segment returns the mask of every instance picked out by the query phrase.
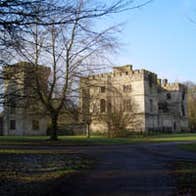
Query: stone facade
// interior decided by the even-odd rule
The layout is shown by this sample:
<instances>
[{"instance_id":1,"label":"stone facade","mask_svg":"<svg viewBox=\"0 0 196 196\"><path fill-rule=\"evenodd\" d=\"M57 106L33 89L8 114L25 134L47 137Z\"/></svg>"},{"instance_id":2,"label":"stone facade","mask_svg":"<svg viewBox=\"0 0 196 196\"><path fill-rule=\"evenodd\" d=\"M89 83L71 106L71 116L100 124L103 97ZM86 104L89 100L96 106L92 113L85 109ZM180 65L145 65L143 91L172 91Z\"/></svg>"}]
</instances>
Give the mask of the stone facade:
<instances>
[{"instance_id":1,"label":"stone facade","mask_svg":"<svg viewBox=\"0 0 196 196\"><path fill-rule=\"evenodd\" d=\"M42 78L40 82L42 86L40 88L47 90L47 79L50 73L50 69L44 66L40 66L36 67L26 62L21 62L16 64L3 67L4 81L4 86L5 98L4 102L3 123L3 135L46 135L48 126L48 118L43 114L42 105L37 97L36 90L36 86L35 84L36 80L35 76L38 72Z\"/></svg>"},{"instance_id":2,"label":"stone facade","mask_svg":"<svg viewBox=\"0 0 196 196\"><path fill-rule=\"evenodd\" d=\"M121 99L127 105L130 99L135 104L135 114L139 122L139 126L134 126L130 125L126 127L133 131L143 132L146 131L168 131L172 132L179 131L183 131L188 129L187 109L187 88L183 84L177 83L168 83L166 79L162 80L157 78L157 74L151 72L143 69L141 70L133 70L131 64L119 67L113 67L113 71L109 73L100 74L82 78L80 82L81 87L80 96L81 119L85 122L89 122L90 127L92 131L103 131L108 129L107 124L102 120L95 117L101 113L106 113L109 111L108 102L111 107L120 105ZM124 106L125 108L129 106ZM112 108L110 108L111 112Z\"/></svg>"}]
</instances>

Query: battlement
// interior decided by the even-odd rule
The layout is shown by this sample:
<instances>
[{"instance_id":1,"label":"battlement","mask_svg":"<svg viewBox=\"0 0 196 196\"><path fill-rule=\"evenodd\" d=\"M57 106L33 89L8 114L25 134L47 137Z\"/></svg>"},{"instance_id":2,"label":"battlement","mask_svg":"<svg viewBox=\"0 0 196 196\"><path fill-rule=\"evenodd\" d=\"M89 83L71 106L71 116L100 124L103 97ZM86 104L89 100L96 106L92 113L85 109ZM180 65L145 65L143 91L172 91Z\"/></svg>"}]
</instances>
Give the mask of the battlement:
<instances>
[{"instance_id":1,"label":"battlement","mask_svg":"<svg viewBox=\"0 0 196 196\"><path fill-rule=\"evenodd\" d=\"M39 65L35 66L35 65L28 62L18 62L18 63L10 65L7 65L3 66L3 71L4 79L8 80L12 78L12 76L16 77L14 76L20 77L18 76L25 78L23 77L29 76L33 77L33 76L35 72L43 76L41 77L45 78L45 79L49 77L51 71L50 67L45 66L41 65Z\"/></svg>"},{"instance_id":2,"label":"battlement","mask_svg":"<svg viewBox=\"0 0 196 196\"><path fill-rule=\"evenodd\" d=\"M123 66L113 67L113 72L116 73L116 72L119 73L120 72L121 73L132 72L132 67L134 66L130 65L125 65Z\"/></svg>"},{"instance_id":3,"label":"battlement","mask_svg":"<svg viewBox=\"0 0 196 196\"><path fill-rule=\"evenodd\" d=\"M149 78L154 81L156 82L157 80L157 74L154 73L144 69L138 70L140 69L137 69L133 70L133 66L131 65L124 65L126 66L113 67L113 68L112 72L107 73L103 73L89 76L89 79L98 79L112 77L122 77L120 76L130 77L134 79L143 79L148 80Z\"/></svg>"},{"instance_id":4,"label":"battlement","mask_svg":"<svg viewBox=\"0 0 196 196\"><path fill-rule=\"evenodd\" d=\"M167 79L162 79L158 78L157 74L147 70L143 69L136 69L134 70L132 65L124 65L126 66L113 67L113 68L112 72L98 74L89 76L88 78L94 80L94 79L106 81L109 77L113 78L126 77L130 77L131 80L145 80L155 84L159 86L159 87L169 91L172 91L183 90L187 88L182 84L180 83L169 83Z\"/></svg>"},{"instance_id":5,"label":"battlement","mask_svg":"<svg viewBox=\"0 0 196 196\"><path fill-rule=\"evenodd\" d=\"M6 71L10 71L14 70L15 71L28 70L30 68L38 68L44 70L50 71L50 67L48 67L43 65L39 65L35 66L35 65L28 62L22 62L24 61L16 63L15 64L7 65L3 66L3 70Z\"/></svg>"},{"instance_id":6,"label":"battlement","mask_svg":"<svg viewBox=\"0 0 196 196\"><path fill-rule=\"evenodd\" d=\"M180 83L176 82L172 83L167 83L169 82L165 79L163 80L162 80L160 84L161 88L162 88L169 91L177 91L186 89L186 86Z\"/></svg>"}]
</instances>

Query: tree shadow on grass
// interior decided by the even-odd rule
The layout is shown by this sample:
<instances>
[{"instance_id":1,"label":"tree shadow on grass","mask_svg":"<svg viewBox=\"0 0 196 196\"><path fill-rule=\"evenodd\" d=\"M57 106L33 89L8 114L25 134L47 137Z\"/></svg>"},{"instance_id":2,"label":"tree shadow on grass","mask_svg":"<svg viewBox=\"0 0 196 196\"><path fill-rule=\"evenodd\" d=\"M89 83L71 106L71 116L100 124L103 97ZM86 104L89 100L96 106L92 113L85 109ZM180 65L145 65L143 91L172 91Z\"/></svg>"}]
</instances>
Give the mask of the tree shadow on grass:
<instances>
[{"instance_id":1,"label":"tree shadow on grass","mask_svg":"<svg viewBox=\"0 0 196 196\"><path fill-rule=\"evenodd\" d=\"M54 192L60 184L64 184L65 187L67 182L74 176L90 168L93 162L93 161L83 154L42 154L44 155L36 154L0 154L0 196L7 196L26 195L30 196L41 195L49 195L52 193L54 196Z\"/></svg>"}]
</instances>

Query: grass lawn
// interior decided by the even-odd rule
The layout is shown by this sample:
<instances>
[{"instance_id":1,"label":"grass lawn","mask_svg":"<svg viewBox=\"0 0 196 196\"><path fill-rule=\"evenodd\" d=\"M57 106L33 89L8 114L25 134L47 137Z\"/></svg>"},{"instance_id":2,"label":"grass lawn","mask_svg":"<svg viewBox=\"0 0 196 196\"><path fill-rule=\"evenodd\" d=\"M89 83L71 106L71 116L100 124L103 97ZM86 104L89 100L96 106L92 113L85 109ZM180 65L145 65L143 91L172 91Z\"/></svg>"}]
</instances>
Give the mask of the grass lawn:
<instances>
[{"instance_id":1,"label":"grass lawn","mask_svg":"<svg viewBox=\"0 0 196 196\"><path fill-rule=\"evenodd\" d=\"M70 176L71 177L81 174L81 172L88 170L92 165L95 162L86 156L82 154L72 153L65 153L56 151L51 153L51 152L46 150L45 152L38 150L30 151L32 150L14 150L10 151L9 149L2 152L0 152L0 195L37 195L38 191L42 195L49 195L50 192L57 187L59 183L67 184L70 180Z\"/></svg>"},{"instance_id":2,"label":"grass lawn","mask_svg":"<svg viewBox=\"0 0 196 196\"><path fill-rule=\"evenodd\" d=\"M128 137L122 138L109 138L102 136L93 136L90 138L88 138L84 136L59 136L59 140L57 141L50 141L48 136L0 136L0 145L101 145L122 144L130 144L148 142L168 142L189 141L196 141L196 133L178 133L174 134L161 134L149 136L141 135L132 135Z\"/></svg>"},{"instance_id":3,"label":"grass lawn","mask_svg":"<svg viewBox=\"0 0 196 196\"><path fill-rule=\"evenodd\" d=\"M178 145L180 149L182 149L188 151L196 152L196 143L193 143L189 144L180 144Z\"/></svg>"},{"instance_id":4,"label":"grass lawn","mask_svg":"<svg viewBox=\"0 0 196 196\"><path fill-rule=\"evenodd\" d=\"M178 195L195 195L196 191L196 185L195 187L196 181L196 163L194 162L190 162L186 161L188 162L178 162L174 163L174 173L173 173L175 177L176 181L176 185L178 192L177 196Z\"/></svg>"}]
</instances>

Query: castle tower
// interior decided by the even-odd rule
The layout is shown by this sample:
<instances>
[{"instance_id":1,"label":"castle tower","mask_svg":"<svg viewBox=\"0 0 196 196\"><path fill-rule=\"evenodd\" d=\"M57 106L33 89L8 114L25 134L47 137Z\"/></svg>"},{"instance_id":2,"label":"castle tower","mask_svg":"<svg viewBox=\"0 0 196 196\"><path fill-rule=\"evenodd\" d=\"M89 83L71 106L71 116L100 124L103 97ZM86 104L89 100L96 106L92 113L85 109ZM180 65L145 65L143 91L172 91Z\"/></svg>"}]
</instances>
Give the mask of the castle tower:
<instances>
[{"instance_id":1,"label":"castle tower","mask_svg":"<svg viewBox=\"0 0 196 196\"><path fill-rule=\"evenodd\" d=\"M50 68L40 65L35 67L35 66L29 63L25 62L21 62L16 64L3 67L4 83L4 92L5 98L4 98L3 135L46 135L47 125L48 119L41 114L43 111L43 107L40 101L39 102L39 97L37 93L37 89L36 80L39 80L40 86L39 86L43 91L47 91L47 82L50 72Z\"/></svg>"}]
</instances>

